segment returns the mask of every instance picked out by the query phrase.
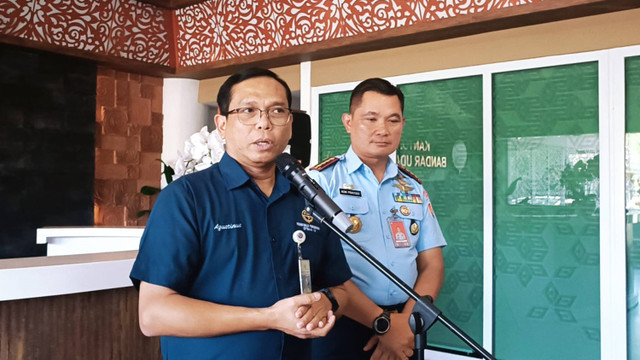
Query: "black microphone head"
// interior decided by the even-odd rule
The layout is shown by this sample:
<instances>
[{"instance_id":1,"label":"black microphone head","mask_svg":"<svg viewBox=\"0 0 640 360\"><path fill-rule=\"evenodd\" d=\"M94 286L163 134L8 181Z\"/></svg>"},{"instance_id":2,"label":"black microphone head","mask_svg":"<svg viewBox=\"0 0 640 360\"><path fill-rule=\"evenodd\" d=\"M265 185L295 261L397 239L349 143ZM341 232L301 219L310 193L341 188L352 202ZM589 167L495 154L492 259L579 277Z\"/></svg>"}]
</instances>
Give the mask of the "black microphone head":
<instances>
[{"instance_id":1,"label":"black microphone head","mask_svg":"<svg viewBox=\"0 0 640 360\"><path fill-rule=\"evenodd\" d=\"M297 159L293 156L287 153L283 153L279 155L278 155L276 159L275 158L276 164L276 165L279 171L284 174L291 169L292 166L296 167L295 166L299 165L298 159Z\"/></svg>"}]
</instances>

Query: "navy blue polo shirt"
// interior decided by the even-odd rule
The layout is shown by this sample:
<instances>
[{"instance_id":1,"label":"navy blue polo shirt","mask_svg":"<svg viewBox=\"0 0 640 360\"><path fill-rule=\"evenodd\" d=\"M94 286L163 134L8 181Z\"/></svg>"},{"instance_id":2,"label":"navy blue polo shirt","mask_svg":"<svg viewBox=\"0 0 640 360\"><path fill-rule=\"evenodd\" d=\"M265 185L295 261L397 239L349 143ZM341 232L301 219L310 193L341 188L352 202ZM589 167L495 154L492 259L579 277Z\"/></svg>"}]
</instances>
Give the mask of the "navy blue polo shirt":
<instances>
[{"instance_id":1,"label":"navy blue polo shirt","mask_svg":"<svg viewBox=\"0 0 640 360\"><path fill-rule=\"evenodd\" d=\"M254 308L268 307L281 299L300 294L297 263L298 255L297 246L292 239L293 231L304 230L307 239L302 245L302 256L310 261L313 290L341 284L352 277L338 237L314 220L309 224L301 215L306 203L288 180L277 171L276 182L271 196L265 196L236 161L226 154L219 163L207 169L181 178L173 182L161 192L154 206L141 240L140 250L130 275L135 287L142 281L170 288L187 297L223 304ZM161 337L161 345L164 359L305 359L310 351L310 342L274 330L247 332L208 338L195 338Z\"/></svg>"}]
</instances>

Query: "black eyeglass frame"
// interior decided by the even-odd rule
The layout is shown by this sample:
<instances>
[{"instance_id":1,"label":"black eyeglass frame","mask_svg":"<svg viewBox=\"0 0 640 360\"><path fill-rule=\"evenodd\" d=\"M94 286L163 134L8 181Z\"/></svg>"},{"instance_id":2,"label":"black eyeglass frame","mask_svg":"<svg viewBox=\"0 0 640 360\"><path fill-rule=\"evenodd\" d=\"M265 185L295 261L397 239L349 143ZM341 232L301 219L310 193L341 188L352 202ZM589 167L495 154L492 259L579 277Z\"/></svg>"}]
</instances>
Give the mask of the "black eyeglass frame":
<instances>
[{"instance_id":1,"label":"black eyeglass frame","mask_svg":"<svg viewBox=\"0 0 640 360\"><path fill-rule=\"evenodd\" d=\"M275 126L284 126L290 122L292 117L293 113L292 109L283 107L274 107L267 109L261 109L256 107L248 106L244 106L246 107L241 107L233 109L228 111L226 115L227 117L231 114L236 114L239 122L245 125L253 125L257 124L262 117L262 112L266 113L266 117L271 124ZM288 111L287 120L283 124L275 123L271 120L270 111L276 109L282 109ZM251 109L260 111L259 115L252 118L256 122L251 123L247 123L240 120L240 116L239 112L244 109Z\"/></svg>"}]
</instances>

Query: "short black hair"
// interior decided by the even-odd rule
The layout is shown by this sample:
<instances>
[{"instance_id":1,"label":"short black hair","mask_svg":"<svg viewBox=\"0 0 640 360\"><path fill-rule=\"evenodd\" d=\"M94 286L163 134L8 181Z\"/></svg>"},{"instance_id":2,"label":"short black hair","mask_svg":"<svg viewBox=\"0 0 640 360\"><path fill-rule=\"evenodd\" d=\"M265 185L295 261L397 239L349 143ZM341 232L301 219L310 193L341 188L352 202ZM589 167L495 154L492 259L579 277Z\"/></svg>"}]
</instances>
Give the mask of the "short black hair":
<instances>
[{"instance_id":1,"label":"short black hair","mask_svg":"<svg viewBox=\"0 0 640 360\"><path fill-rule=\"evenodd\" d=\"M386 80L381 78L369 78L359 83L351 93L349 111L353 114L353 109L359 105L365 92L372 91L384 95L393 96L397 96L400 102L402 111L404 111L404 95L400 89Z\"/></svg>"},{"instance_id":2,"label":"short black hair","mask_svg":"<svg viewBox=\"0 0 640 360\"><path fill-rule=\"evenodd\" d=\"M233 86L243 81L257 77L269 77L274 79L280 83L285 89L287 97L288 105L291 108L292 96L291 91L286 82L273 72L267 69L255 67L251 67L239 71L229 77L222 85L219 90L217 97L217 101L220 113L221 114L226 116L228 114L231 97L231 91Z\"/></svg>"}]
</instances>

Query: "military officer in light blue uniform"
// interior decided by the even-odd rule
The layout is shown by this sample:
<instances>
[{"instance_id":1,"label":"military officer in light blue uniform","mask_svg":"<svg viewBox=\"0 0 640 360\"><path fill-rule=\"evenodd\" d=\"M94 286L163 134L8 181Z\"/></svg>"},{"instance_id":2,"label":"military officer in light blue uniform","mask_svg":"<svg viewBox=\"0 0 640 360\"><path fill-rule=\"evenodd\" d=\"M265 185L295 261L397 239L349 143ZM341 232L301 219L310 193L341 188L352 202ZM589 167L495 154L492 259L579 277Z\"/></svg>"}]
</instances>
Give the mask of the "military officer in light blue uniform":
<instances>
[{"instance_id":1,"label":"military officer in light blue uniform","mask_svg":"<svg viewBox=\"0 0 640 360\"><path fill-rule=\"evenodd\" d=\"M351 97L350 114L343 114L343 123L351 138L351 145L345 154L327 159L311 169L309 174L351 219L354 227L349 236L421 295L429 295L436 298L444 280L444 270L441 248L447 244L439 226L428 195L417 176L393 162L389 156L398 148L405 120L402 114L404 97L401 91L386 80L375 78L363 81L354 90ZM344 242L343 249L354 277L347 284L350 302L344 314L350 318L341 318L326 338L314 340L313 349L314 359L365 359L390 358L407 359L413 355L414 337L407 322L414 303L408 296Z\"/></svg>"}]
</instances>

